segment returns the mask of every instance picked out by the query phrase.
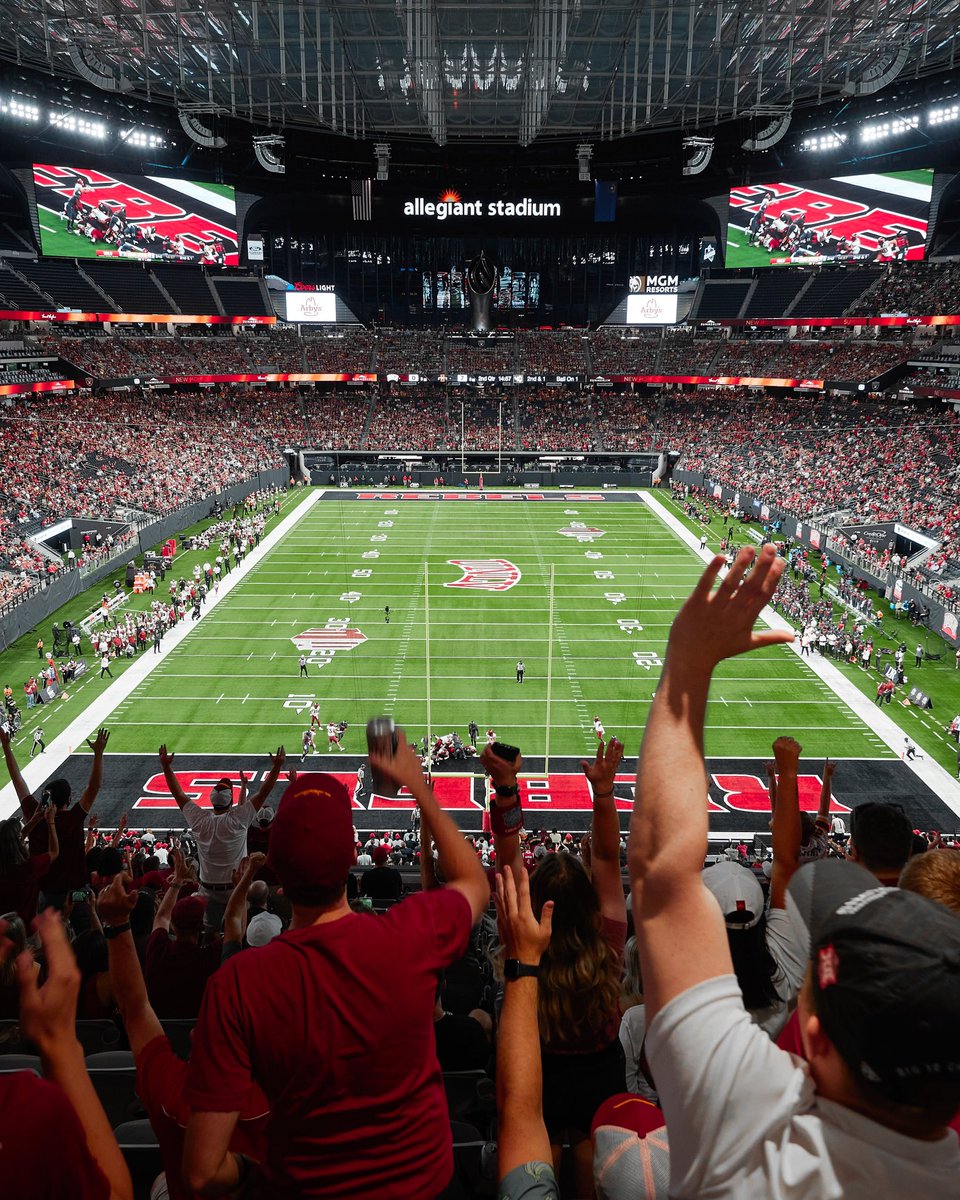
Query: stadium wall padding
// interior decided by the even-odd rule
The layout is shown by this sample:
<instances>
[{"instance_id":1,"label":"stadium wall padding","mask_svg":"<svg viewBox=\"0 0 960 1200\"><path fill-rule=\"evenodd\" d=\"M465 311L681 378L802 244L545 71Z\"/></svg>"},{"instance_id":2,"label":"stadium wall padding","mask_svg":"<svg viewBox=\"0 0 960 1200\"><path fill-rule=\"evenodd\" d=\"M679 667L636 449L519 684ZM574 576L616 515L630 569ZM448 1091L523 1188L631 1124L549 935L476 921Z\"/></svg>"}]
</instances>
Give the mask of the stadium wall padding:
<instances>
[{"instance_id":1,"label":"stadium wall padding","mask_svg":"<svg viewBox=\"0 0 960 1200\"><path fill-rule=\"evenodd\" d=\"M64 605L105 578L120 572L126 564L144 550L156 545L212 514L218 501L225 508L253 491L275 486L286 488L288 480L287 468L271 468L193 504L186 506L139 531L138 542L92 572L83 575L78 571L67 571L52 580L44 590L13 606L10 611L0 616L0 650L5 650L14 640L34 629Z\"/></svg>"}]
</instances>

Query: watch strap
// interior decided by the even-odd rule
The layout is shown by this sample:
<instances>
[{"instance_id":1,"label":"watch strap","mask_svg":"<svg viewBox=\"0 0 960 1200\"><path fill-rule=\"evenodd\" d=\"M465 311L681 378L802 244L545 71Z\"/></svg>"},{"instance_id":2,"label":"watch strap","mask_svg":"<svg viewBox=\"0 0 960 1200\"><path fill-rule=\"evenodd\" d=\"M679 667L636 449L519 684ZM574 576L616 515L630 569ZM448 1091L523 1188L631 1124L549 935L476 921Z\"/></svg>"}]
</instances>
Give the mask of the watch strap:
<instances>
[{"instance_id":1,"label":"watch strap","mask_svg":"<svg viewBox=\"0 0 960 1200\"><path fill-rule=\"evenodd\" d=\"M132 924L128 921L120 925L106 926L103 929L103 935L105 939L110 940L117 937L126 932L129 932Z\"/></svg>"},{"instance_id":2,"label":"watch strap","mask_svg":"<svg viewBox=\"0 0 960 1200\"><path fill-rule=\"evenodd\" d=\"M524 963L518 959L506 959L504 965L504 978L509 981L527 977L539 978L540 972L539 965Z\"/></svg>"}]
</instances>

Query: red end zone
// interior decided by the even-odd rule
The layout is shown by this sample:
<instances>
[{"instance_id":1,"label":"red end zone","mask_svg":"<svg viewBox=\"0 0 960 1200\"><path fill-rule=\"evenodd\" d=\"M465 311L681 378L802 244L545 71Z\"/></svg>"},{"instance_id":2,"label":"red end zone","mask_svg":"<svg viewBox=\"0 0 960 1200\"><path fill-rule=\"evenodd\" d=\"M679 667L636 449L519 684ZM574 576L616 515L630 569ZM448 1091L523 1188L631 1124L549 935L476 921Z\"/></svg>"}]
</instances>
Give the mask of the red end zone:
<instances>
[{"instance_id":1,"label":"red end zone","mask_svg":"<svg viewBox=\"0 0 960 1200\"><path fill-rule=\"evenodd\" d=\"M551 773L543 776L526 776L520 779L520 799L525 811L527 828L536 827L536 813L590 812L592 808L592 793L585 777L578 773ZM711 789L719 801L705 796L708 813L770 813L770 804L766 783L759 775L714 773L711 777ZM436 774L433 780L434 791L442 808L449 811L477 811L483 808L486 792L484 779L480 777ZM239 783L239 770L196 769L176 772L177 778L187 795L203 808L211 807L211 790L222 777ZM168 789L163 774L158 772L149 777L133 807L139 810L177 809L177 805ZM352 801L355 810L412 811L416 805L405 791L395 798L368 793ZM800 808L806 812L817 812L822 784L819 775L800 775L798 780ZM616 778L618 812L631 812L633 805L635 775L621 772ZM352 797L356 783L356 772L326 771L344 785ZM248 791L255 791L265 777L265 771L248 772ZM851 810L833 798L829 811L842 814ZM280 775L281 782L288 780L287 772Z\"/></svg>"}]
</instances>

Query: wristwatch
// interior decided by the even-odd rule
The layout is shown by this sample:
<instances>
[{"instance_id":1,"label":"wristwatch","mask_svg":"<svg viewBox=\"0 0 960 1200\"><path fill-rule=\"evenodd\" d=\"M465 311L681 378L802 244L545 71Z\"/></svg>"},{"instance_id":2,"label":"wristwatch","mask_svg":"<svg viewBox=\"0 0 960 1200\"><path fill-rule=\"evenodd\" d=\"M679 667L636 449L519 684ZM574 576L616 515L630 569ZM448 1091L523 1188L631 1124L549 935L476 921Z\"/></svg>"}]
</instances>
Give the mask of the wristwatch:
<instances>
[{"instance_id":1,"label":"wristwatch","mask_svg":"<svg viewBox=\"0 0 960 1200\"><path fill-rule=\"evenodd\" d=\"M539 965L529 964L521 962L521 960L514 958L507 958L504 963L504 975L505 981L513 981L521 978L528 977L539 978Z\"/></svg>"}]
</instances>

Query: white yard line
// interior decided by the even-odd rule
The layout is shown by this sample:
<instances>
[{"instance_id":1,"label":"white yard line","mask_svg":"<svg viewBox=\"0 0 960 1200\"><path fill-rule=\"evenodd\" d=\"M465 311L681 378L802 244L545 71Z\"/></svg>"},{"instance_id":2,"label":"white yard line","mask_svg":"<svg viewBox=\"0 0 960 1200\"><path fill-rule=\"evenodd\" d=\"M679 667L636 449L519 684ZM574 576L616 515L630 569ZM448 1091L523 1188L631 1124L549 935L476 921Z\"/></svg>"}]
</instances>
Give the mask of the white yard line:
<instances>
[{"instance_id":1,"label":"white yard line","mask_svg":"<svg viewBox=\"0 0 960 1200\"><path fill-rule=\"evenodd\" d=\"M901 728L869 698L859 691L836 666L821 657L804 659L805 665L825 683L839 700L858 717L898 756L902 755L905 735ZM960 782L938 763L928 758L905 761L906 766L936 794L956 815L960 816ZM684 524L670 513L659 500L648 492L641 492L640 499L705 563L711 561L713 552L699 550L699 538L686 528ZM769 606L761 614L761 620L771 628L793 631L793 626ZM788 647L799 659L799 645L795 642Z\"/></svg>"},{"instance_id":2,"label":"white yard line","mask_svg":"<svg viewBox=\"0 0 960 1200\"><path fill-rule=\"evenodd\" d=\"M94 734L100 726L109 725L109 718L136 689L183 641L232 591L322 497L324 489L316 489L286 517L221 581L218 593L208 597L197 622L181 621L164 635L159 655L147 650L140 653L117 680L113 683L57 737L49 743L44 754L20 767L27 786L34 789L61 768L77 747ZM20 806L12 783L7 783L0 792L0 820L9 816ZM109 786L109 773L105 786Z\"/></svg>"}]
</instances>

